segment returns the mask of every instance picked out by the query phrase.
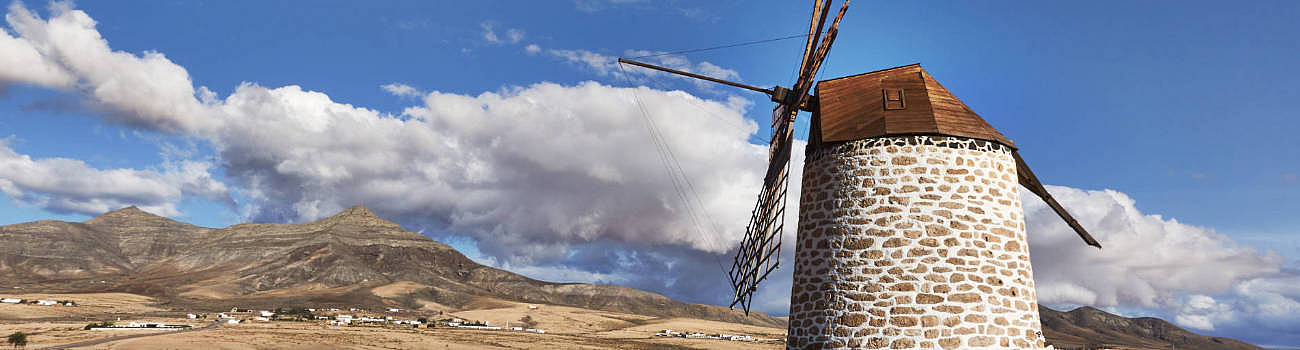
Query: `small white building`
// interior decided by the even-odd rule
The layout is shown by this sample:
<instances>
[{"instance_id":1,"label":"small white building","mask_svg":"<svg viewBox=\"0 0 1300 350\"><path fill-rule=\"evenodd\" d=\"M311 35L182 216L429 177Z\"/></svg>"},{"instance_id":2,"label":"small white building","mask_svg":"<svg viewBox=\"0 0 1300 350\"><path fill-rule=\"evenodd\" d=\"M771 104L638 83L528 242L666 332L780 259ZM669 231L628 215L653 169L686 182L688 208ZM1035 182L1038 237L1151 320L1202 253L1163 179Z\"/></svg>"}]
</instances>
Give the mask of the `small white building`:
<instances>
[{"instance_id":1,"label":"small white building","mask_svg":"<svg viewBox=\"0 0 1300 350\"><path fill-rule=\"evenodd\" d=\"M191 314L187 314L187 318L190 319L197 319L198 317L198 315L190 313Z\"/></svg>"},{"instance_id":2,"label":"small white building","mask_svg":"<svg viewBox=\"0 0 1300 350\"><path fill-rule=\"evenodd\" d=\"M224 319L229 319L234 318L234 317L225 313L219 313L218 316L219 318Z\"/></svg>"},{"instance_id":3,"label":"small white building","mask_svg":"<svg viewBox=\"0 0 1300 350\"><path fill-rule=\"evenodd\" d=\"M0 299L0 303L4 303L17 304L21 303L23 301L22 299L10 298L2 298L4 299Z\"/></svg>"},{"instance_id":4,"label":"small white building","mask_svg":"<svg viewBox=\"0 0 1300 350\"><path fill-rule=\"evenodd\" d=\"M351 315L337 315L336 317L335 315L335 320L345 323L351 323L353 316Z\"/></svg>"},{"instance_id":5,"label":"small white building","mask_svg":"<svg viewBox=\"0 0 1300 350\"><path fill-rule=\"evenodd\" d=\"M274 312L268 311L260 311L260 316L263 317L272 317L276 314Z\"/></svg>"},{"instance_id":6,"label":"small white building","mask_svg":"<svg viewBox=\"0 0 1300 350\"><path fill-rule=\"evenodd\" d=\"M240 322L240 320L234 319L229 319L231 320L227 320L227 324L239 324Z\"/></svg>"},{"instance_id":7,"label":"small white building","mask_svg":"<svg viewBox=\"0 0 1300 350\"><path fill-rule=\"evenodd\" d=\"M542 334L546 333L546 331L542 329L533 329L531 328L524 331L528 332Z\"/></svg>"},{"instance_id":8,"label":"small white building","mask_svg":"<svg viewBox=\"0 0 1300 350\"><path fill-rule=\"evenodd\" d=\"M52 300L37 300L37 305L44 306L50 306L59 304L59 302Z\"/></svg>"},{"instance_id":9,"label":"small white building","mask_svg":"<svg viewBox=\"0 0 1300 350\"><path fill-rule=\"evenodd\" d=\"M403 310L399 308L388 308L387 311L390 312L400 312Z\"/></svg>"},{"instance_id":10,"label":"small white building","mask_svg":"<svg viewBox=\"0 0 1300 350\"><path fill-rule=\"evenodd\" d=\"M255 320L258 321L266 322L270 321L270 319L266 317L256 317Z\"/></svg>"},{"instance_id":11,"label":"small white building","mask_svg":"<svg viewBox=\"0 0 1300 350\"><path fill-rule=\"evenodd\" d=\"M664 329L655 334L657 336L665 336L676 337L681 335L681 333L670 329Z\"/></svg>"}]
</instances>

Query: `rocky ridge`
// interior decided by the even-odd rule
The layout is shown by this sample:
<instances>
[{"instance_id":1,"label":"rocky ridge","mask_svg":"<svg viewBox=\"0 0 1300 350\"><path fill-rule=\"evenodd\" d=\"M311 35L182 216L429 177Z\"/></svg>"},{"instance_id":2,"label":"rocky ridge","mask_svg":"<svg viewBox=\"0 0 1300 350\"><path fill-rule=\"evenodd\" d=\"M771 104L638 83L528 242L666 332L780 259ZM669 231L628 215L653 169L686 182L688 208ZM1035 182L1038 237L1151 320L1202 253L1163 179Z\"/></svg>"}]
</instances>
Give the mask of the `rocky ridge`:
<instances>
[{"instance_id":1,"label":"rocky ridge","mask_svg":"<svg viewBox=\"0 0 1300 350\"><path fill-rule=\"evenodd\" d=\"M1058 349L1088 349L1109 346L1119 346L1149 349L1193 349L1262 350L1262 348L1233 339L1198 335L1160 319L1151 317L1129 318L1116 315L1091 307L1080 307L1065 313L1040 306L1040 317L1046 338Z\"/></svg>"}]
</instances>

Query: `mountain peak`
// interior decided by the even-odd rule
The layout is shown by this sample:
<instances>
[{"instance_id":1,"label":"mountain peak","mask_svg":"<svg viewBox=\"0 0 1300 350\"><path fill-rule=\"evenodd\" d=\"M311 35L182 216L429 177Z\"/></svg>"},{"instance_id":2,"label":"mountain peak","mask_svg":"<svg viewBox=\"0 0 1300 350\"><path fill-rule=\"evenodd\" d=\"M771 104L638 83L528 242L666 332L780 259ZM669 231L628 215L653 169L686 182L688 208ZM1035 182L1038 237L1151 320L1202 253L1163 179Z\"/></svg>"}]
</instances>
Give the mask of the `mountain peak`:
<instances>
[{"instance_id":1,"label":"mountain peak","mask_svg":"<svg viewBox=\"0 0 1300 350\"><path fill-rule=\"evenodd\" d=\"M341 223L356 224L366 226L371 226L373 225L399 227L399 226L380 217L373 212L361 205L354 205L335 214L317 221L324 223Z\"/></svg>"},{"instance_id":2,"label":"mountain peak","mask_svg":"<svg viewBox=\"0 0 1300 350\"><path fill-rule=\"evenodd\" d=\"M146 211L134 206L127 207L110 211L92 219L84 221L83 223L103 229L108 228L115 228L110 230L116 232L121 229L152 227L156 228L161 227L166 227L170 230L178 229L184 227L191 228L195 226L152 213Z\"/></svg>"},{"instance_id":3,"label":"mountain peak","mask_svg":"<svg viewBox=\"0 0 1300 350\"><path fill-rule=\"evenodd\" d=\"M115 210L110 211L105 214L114 213L138 213L151 214L141 209L134 205L133 205Z\"/></svg>"},{"instance_id":4,"label":"mountain peak","mask_svg":"<svg viewBox=\"0 0 1300 350\"><path fill-rule=\"evenodd\" d=\"M355 205L346 209L333 216L338 217L348 217L352 216L367 217L379 217L368 209L361 205Z\"/></svg>"},{"instance_id":5,"label":"mountain peak","mask_svg":"<svg viewBox=\"0 0 1300 350\"><path fill-rule=\"evenodd\" d=\"M133 205L119 209L110 211L109 211L97 217L87 221L89 223L100 222L115 219L133 219L131 218L141 219L162 218L161 216L145 211Z\"/></svg>"}]
</instances>

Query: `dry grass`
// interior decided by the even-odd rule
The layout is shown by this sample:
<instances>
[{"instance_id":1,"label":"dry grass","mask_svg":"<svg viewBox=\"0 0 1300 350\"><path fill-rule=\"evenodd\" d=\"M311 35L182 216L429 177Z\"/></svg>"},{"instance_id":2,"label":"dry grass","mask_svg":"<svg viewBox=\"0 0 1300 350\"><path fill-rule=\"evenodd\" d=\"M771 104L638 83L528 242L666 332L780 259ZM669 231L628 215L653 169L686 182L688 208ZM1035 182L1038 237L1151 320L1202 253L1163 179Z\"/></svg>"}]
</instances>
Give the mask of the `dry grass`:
<instances>
[{"instance_id":1,"label":"dry grass","mask_svg":"<svg viewBox=\"0 0 1300 350\"><path fill-rule=\"evenodd\" d=\"M152 298L133 294L121 293L50 294L34 294L7 294L2 297L35 300L69 300L75 302L78 306L74 307L58 306L42 306L23 304L0 304L0 319L40 319L57 318L74 319L109 314L131 315L165 310L152 306L156 301Z\"/></svg>"},{"instance_id":2,"label":"dry grass","mask_svg":"<svg viewBox=\"0 0 1300 350\"><path fill-rule=\"evenodd\" d=\"M94 332L81 330L87 323L75 322L24 322L20 323L10 323L0 324L0 335L7 335L16 332L22 332L28 334L29 348L38 348L46 344L63 344L110 337L116 335L103 332Z\"/></svg>"},{"instance_id":3,"label":"dry grass","mask_svg":"<svg viewBox=\"0 0 1300 350\"><path fill-rule=\"evenodd\" d=\"M416 329L402 327L330 326L320 322L248 322L237 325L222 325L216 329L164 334L115 341L83 347L78 349L165 349L188 348L221 349L609 349L732 349L739 350L780 349L784 345L778 342L736 342L719 340L654 337L654 333L661 329L710 333L744 334L766 338L779 338L785 330L719 322L679 318L668 319L552 305L526 304L493 300L489 309L461 311L435 316L431 313L412 313L401 318L414 318L421 314L430 318L453 317L485 321L504 326L505 321L515 322L526 315L538 322L537 327L547 330L547 334L450 328ZM72 300L82 305L77 307L50 307L4 304L0 310L0 333L21 331L29 334L29 347L36 348L152 331L86 331L81 328L88 322L78 319L90 315L121 315L120 325L135 321L204 326L213 320L142 317L141 312L160 316L152 298L123 293L100 293L96 294L24 294L16 298ZM419 287L410 285L388 285L377 288L376 293L394 292ZM61 320L47 322L36 318Z\"/></svg>"},{"instance_id":4,"label":"dry grass","mask_svg":"<svg viewBox=\"0 0 1300 350\"><path fill-rule=\"evenodd\" d=\"M489 321L493 325L504 326L507 321L514 323L517 327L521 318L526 315L532 318L537 324L537 328L541 328L555 334L588 334L639 325L654 319L654 317L585 309L561 306L513 303L510 307L455 312L450 314L464 319ZM538 306L530 310L529 305Z\"/></svg>"},{"instance_id":5,"label":"dry grass","mask_svg":"<svg viewBox=\"0 0 1300 350\"><path fill-rule=\"evenodd\" d=\"M728 334L747 335L767 339L778 339L785 336L786 329L772 328L704 320L683 318L660 319L645 324L595 333L594 336L601 337L621 338L642 336L646 334L653 334L663 329L670 329L682 332L696 332L708 334L714 334L723 333Z\"/></svg>"},{"instance_id":6,"label":"dry grass","mask_svg":"<svg viewBox=\"0 0 1300 350\"><path fill-rule=\"evenodd\" d=\"M401 281L372 288L371 293L377 296L385 298L393 298L409 294L422 289L431 287L427 285L408 281Z\"/></svg>"}]
</instances>

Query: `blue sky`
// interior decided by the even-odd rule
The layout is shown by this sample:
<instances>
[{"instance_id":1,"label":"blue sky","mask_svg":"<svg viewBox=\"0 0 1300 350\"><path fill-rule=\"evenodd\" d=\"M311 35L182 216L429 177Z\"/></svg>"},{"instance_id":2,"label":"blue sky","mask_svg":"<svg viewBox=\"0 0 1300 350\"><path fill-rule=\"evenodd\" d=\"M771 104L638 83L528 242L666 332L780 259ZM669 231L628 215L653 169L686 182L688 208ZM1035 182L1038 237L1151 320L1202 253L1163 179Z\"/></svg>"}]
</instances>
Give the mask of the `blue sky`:
<instances>
[{"instance_id":1,"label":"blue sky","mask_svg":"<svg viewBox=\"0 0 1300 350\"><path fill-rule=\"evenodd\" d=\"M685 286L716 284L721 272L683 267L725 261L752 199L763 151L746 143L764 136L770 105L765 96L634 70L626 81L608 61L614 57L699 48L796 35L806 31L809 6L800 2L580 1L537 2L210 2L91 2L57 5L35 1L9 7L1 56L16 60L22 42L36 48L32 66L0 68L0 134L15 172L0 170L0 224L45 219L84 220L100 209L135 204L196 224L220 227L247 220L302 222L357 203L435 238L450 241L483 262L542 278L625 284L694 302L725 303L714 288L695 293ZM917 62L1019 146L1036 173L1080 213L1129 212L1135 224L1099 234L1101 240L1152 239L1150 251L1117 249L1113 254L1174 256L1229 269L1199 278L1223 282L1153 281L1141 259L1115 268L1153 287L1152 296L1095 287L1104 281L1049 277L1088 272L1042 261L1041 251L1078 255L1074 245L1034 245L1040 295L1049 306L1092 304L1128 314L1157 316L1203 332L1265 344L1300 346L1297 330L1300 293L1294 285L1299 265L1300 142L1292 135L1300 126L1288 92L1300 84L1299 2L873 2L859 1L851 7L820 77L826 79ZM655 58L658 62L766 86L791 84L803 42L783 41ZM682 168L697 189L695 205L678 202L631 98L647 104ZM1272 308L1279 316L1226 316L1217 310L1245 305ZM789 282L773 281L764 312L783 314L782 291ZM1031 236L1055 237L1056 224L1029 214ZM101 48L74 34L92 32L106 43ZM35 21L15 20L15 9L30 9ZM628 277L628 271L660 271L656 277ZM693 224L688 214L698 214L711 224ZM78 10L95 23L73 21ZM572 164L573 168L551 169L544 164ZM56 26L56 17L81 25ZM32 73L43 64L53 73Z\"/></svg>"}]
</instances>

